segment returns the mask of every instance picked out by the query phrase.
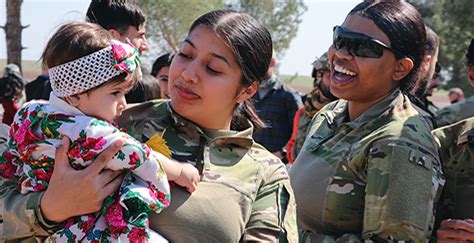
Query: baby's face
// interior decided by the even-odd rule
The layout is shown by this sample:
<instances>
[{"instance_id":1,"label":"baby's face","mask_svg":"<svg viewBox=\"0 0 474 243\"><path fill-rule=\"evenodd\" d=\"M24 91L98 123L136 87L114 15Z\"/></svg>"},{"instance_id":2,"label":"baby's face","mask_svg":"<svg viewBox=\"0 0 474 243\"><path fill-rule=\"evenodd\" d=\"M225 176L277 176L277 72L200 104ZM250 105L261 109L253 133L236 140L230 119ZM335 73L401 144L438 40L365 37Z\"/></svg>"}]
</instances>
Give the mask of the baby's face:
<instances>
[{"instance_id":1,"label":"baby's face","mask_svg":"<svg viewBox=\"0 0 474 243\"><path fill-rule=\"evenodd\" d=\"M133 87L130 87L129 83L124 81L125 82L106 84L96 89L89 92L85 93L79 95L79 101L76 107L80 110L86 115L98 118L104 120L108 121L112 121L116 118L121 115L122 111L126 108L127 102L126 104L125 94Z\"/></svg>"}]
</instances>

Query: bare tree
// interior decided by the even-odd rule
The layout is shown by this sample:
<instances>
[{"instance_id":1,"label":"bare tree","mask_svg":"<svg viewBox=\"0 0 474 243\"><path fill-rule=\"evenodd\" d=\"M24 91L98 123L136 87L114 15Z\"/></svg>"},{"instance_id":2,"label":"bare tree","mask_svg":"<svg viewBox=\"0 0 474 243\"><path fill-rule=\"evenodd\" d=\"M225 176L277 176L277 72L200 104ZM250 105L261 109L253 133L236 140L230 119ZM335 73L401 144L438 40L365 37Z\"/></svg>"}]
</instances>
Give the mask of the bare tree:
<instances>
[{"instance_id":1,"label":"bare tree","mask_svg":"<svg viewBox=\"0 0 474 243\"><path fill-rule=\"evenodd\" d=\"M7 63L13 63L17 65L21 68L21 51L26 48L22 46L21 41L22 30L29 26L21 26L21 6L24 0L6 0L7 17L7 21L5 25L0 27L3 28L6 34L7 54Z\"/></svg>"}]
</instances>

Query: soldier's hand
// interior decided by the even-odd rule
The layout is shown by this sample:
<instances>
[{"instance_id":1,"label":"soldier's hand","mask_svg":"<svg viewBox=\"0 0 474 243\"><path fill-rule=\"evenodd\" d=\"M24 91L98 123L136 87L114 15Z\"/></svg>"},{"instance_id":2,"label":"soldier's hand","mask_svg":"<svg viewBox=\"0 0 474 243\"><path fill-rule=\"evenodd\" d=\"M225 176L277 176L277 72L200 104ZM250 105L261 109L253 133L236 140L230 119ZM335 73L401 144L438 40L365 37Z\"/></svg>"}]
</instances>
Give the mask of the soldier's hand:
<instances>
[{"instance_id":1,"label":"soldier's hand","mask_svg":"<svg viewBox=\"0 0 474 243\"><path fill-rule=\"evenodd\" d=\"M179 185L186 188L191 193L195 191L198 183L200 179L200 176L198 170L192 165L187 163L183 163L179 165L182 166L182 170L180 174L176 180L174 182Z\"/></svg>"},{"instance_id":2,"label":"soldier's hand","mask_svg":"<svg viewBox=\"0 0 474 243\"><path fill-rule=\"evenodd\" d=\"M437 231L437 242L441 243L448 242L470 242L474 241L474 220L470 219L463 220L451 219L446 219L441 222L441 226Z\"/></svg>"},{"instance_id":3,"label":"soldier's hand","mask_svg":"<svg viewBox=\"0 0 474 243\"><path fill-rule=\"evenodd\" d=\"M46 219L53 222L62 222L71 217L96 212L101 208L103 200L109 195L116 191L120 185L124 175L120 171L102 170L105 166L120 149L124 143L123 141L117 141L104 151L92 162L90 166L82 170L75 170L69 164L67 153L69 148L70 142L68 138L64 138L55 155L55 163L54 170L47 189L44 193L40 202L41 212Z\"/></svg>"}]
</instances>

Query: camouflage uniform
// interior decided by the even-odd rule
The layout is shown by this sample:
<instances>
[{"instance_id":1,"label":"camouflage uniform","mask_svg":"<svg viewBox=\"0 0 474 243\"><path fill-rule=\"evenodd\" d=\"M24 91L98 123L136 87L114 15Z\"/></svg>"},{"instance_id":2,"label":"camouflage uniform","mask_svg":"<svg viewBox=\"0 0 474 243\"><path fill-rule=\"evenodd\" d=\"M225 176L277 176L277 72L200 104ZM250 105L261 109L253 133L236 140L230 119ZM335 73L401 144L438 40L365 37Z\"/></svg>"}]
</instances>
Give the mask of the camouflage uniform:
<instances>
[{"instance_id":1,"label":"camouflage uniform","mask_svg":"<svg viewBox=\"0 0 474 243\"><path fill-rule=\"evenodd\" d=\"M190 194L180 187L171 187L171 205L159 214L150 214L150 226L172 242L237 242L241 240L271 241L290 242L297 242L296 213L294 198L287 172L283 163L261 146L252 141L252 126L242 131L220 131L203 129L174 113L167 102L155 100L134 107L124 112L119 123L126 128L127 132L141 141L147 141L153 134L159 134L165 139L174 159L194 164L201 173L201 180L195 192Z\"/></svg>"},{"instance_id":2,"label":"camouflage uniform","mask_svg":"<svg viewBox=\"0 0 474 243\"><path fill-rule=\"evenodd\" d=\"M474 116L474 96L472 96L462 101L464 102L454 104L439 110L436 114L435 118L437 127L441 127L453 124L467 118Z\"/></svg>"},{"instance_id":3,"label":"camouflage uniform","mask_svg":"<svg viewBox=\"0 0 474 243\"><path fill-rule=\"evenodd\" d=\"M128 110L123 114L121 122L131 134L142 141L147 141L153 134L157 133L163 136L172 152L173 158L195 164L202 174L201 181L193 194L188 194L184 188L172 186L171 191L172 198L170 207L159 214L150 214L150 228L157 230L171 242L236 242L240 240L249 241L268 241L297 242L296 213L294 198L285 167L278 159L252 140L252 127L242 131L218 131L204 130L173 113L167 102L159 101L151 101ZM39 202L43 192L38 192L22 195L16 189L18 183L13 181L0 181L0 204L1 220L15 222L7 225L0 224L0 242L8 242L8 239L16 239L16 242L37 242L34 236L46 236L56 231L61 225L51 224L42 218ZM17 239L23 237L22 241Z\"/></svg>"},{"instance_id":4,"label":"camouflage uniform","mask_svg":"<svg viewBox=\"0 0 474 243\"><path fill-rule=\"evenodd\" d=\"M302 112L297 121L296 116L294 123L298 124L297 125L297 129L293 129L292 139L295 143L290 146L287 146L287 152L291 154L289 158L291 157L290 162L293 162L299 153L303 145L306 138L309 127L312 119L316 113L320 110L327 104L337 99L337 97L333 96L330 92L328 86L326 91L321 90L322 82L322 77L317 77L317 71L329 71L329 67L327 53L324 53L321 57L315 60L312 65L313 65L312 77L314 78L313 89L311 92L306 95L306 99L302 108Z\"/></svg>"},{"instance_id":5,"label":"camouflage uniform","mask_svg":"<svg viewBox=\"0 0 474 243\"><path fill-rule=\"evenodd\" d=\"M297 211L298 225L300 229L300 241L305 242L359 242L365 240L378 240L383 239L424 241L429 235L433 221L433 201L442 183L440 170L433 170L434 166L440 166L436 148L427 125L412 107L407 97L397 89L384 99L370 108L353 121L346 122L348 101L336 101L325 106L315 117L302 150L290 171L290 176L298 206Z\"/></svg>"},{"instance_id":6,"label":"camouflage uniform","mask_svg":"<svg viewBox=\"0 0 474 243\"><path fill-rule=\"evenodd\" d=\"M474 218L474 209L473 205L474 197L474 116L449 126L442 127L433 131L437 143L439 148L440 156L446 177L446 182L440 202L437 218L438 224L443 219L449 218L458 219Z\"/></svg>"}]
</instances>

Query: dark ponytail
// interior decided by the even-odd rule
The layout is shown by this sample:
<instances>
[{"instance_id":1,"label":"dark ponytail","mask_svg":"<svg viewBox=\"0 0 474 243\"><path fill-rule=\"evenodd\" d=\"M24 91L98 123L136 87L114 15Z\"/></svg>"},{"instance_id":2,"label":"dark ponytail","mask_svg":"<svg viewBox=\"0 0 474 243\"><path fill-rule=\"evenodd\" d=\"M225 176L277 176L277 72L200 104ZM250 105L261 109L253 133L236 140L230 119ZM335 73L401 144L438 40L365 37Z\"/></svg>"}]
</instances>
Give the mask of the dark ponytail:
<instances>
[{"instance_id":1,"label":"dark ponytail","mask_svg":"<svg viewBox=\"0 0 474 243\"><path fill-rule=\"evenodd\" d=\"M265 124L260 118L257 114L253 104L252 100L248 99L250 100L246 100L237 106L234 111L232 120L231 125L231 130L242 130L248 127L248 122L249 122L253 125L255 130L258 131L265 127Z\"/></svg>"}]
</instances>

